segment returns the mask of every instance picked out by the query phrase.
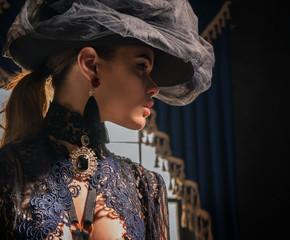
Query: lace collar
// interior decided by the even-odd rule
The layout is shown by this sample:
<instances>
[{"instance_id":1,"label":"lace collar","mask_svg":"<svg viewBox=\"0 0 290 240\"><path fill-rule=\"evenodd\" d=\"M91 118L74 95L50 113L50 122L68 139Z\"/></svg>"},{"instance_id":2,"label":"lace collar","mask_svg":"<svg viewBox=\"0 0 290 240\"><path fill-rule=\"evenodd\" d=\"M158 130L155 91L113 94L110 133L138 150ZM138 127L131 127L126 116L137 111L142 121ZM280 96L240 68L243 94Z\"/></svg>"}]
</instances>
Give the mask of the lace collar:
<instances>
[{"instance_id":1,"label":"lace collar","mask_svg":"<svg viewBox=\"0 0 290 240\"><path fill-rule=\"evenodd\" d=\"M31 181L31 194L29 202L30 208L21 216L21 220L17 230L18 234L24 239L32 240L56 239L60 239L63 234L61 223L70 228L72 220L68 213L73 207L73 198L78 196L81 187L74 183L75 176L71 168L73 167L68 157L61 152L61 156L54 151L50 146L58 146L58 142L65 141L75 145L81 145L80 139L83 133L83 118L79 113L72 112L55 102L52 102L44 121L44 136L45 142L37 141L36 144L43 145L44 151L40 151L42 148L35 147L35 160L42 160L47 153L50 161L44 174L39 174L34 178L35 182ZM94 189L97 195L103 195L107 208L114 209L117 214L112 213L112 217L120 216L124 221L124 225L128 238L133 240L154 239L159 239L159 232L160 222L157 216L160 210L156 210L158 200L164 186L161 179L157 180L154 174L140 169L136 165L131 162L113 154L106 154L106 158L103 159L99 158L98 165L94 174L88 182L90 189ZM32 155L24 145L23 153L26 151L26 159L31 159ZM47 141L47 134L57 140L55 141ZM34 172L40 173L35 168ZM65 146L61 145L66 152ZM160 195L154 197L157 193Z\"/></svg>"},{"instance_id":2,"label":"lace collar","mask_svg":"<svg viewBox=\"0 0 290 240\"><path fill-rule=\"evenodd\" d=\"M49 109L44 120L44 126L47 131L49 136L51 136L57 140L65 141L71 144L81 146L81 137L83 133L83 122L82 115L76 112L73 112L55 102L51 102Z\"/></svg>"}]
</instances>

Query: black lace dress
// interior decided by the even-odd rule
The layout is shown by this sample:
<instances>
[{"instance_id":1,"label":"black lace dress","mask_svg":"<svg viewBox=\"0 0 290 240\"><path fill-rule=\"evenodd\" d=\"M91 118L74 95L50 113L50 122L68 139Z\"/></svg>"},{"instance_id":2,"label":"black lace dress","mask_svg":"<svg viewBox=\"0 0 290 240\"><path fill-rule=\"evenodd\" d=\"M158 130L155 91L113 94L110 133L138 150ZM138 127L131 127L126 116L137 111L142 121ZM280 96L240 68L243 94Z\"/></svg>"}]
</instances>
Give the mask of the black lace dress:
<instances>
[{"instance_id":1,"label":"black lace dress","mask_svg":"<svg viewBox=\"0 0 290 240\"><path fill-rule=\"evenodd\" d=\"M81 146L80 140L82 132L82 118L80 114L71 112L56 103L52 103L45 119L44 129L40 135L31 141L6 145L0 149L0 233L1 239L64 239L61 224L71 228L72 220L71 211L74 207L73 198L78 196L81 189L74 181L74 174L72 170L72 164L69 160L69 153L61 142L67 142L71 144ZM127 159L111 154L102 159L98 159L98 165L93 175L88 181L89 189L94 190L97 196L103 195L107 207L116 212L124 222L125 234L122 239L155 239L169 239L167 198L165 185L162 178L159 174L146 170L142 166Z\"/></svg>"}]
</instances>

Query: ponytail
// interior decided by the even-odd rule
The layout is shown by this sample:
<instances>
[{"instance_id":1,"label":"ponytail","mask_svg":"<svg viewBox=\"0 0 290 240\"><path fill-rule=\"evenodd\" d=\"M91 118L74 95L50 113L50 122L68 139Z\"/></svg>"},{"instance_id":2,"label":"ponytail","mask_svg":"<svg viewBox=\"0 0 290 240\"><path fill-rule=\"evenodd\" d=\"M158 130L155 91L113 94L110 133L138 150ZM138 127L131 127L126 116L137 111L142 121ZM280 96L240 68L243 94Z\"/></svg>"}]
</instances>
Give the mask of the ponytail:
<instances>
[{"instance_id":1,"label":"ponytail","mask_svg":"<svg viewBox=\"0 0 290 240\"><path fill-rule=\"evenodd\" d=\"M47 111L48 107L48 79L44 69L40 69L35 71L22 73L17 76L7 88L13 88L4 111L4 132L1 141L1 146L2 146L8 143L16 143L16 142L28 140L34 137L41 131L43 119Z\"/></svg>"},{"instance_id":2,"label":"ponytail","mask_svg":"<svg viewBox=\"0 0 290 240\"><path fill-rule=\"evenodd\" d=\"M27 72L17 75L10 85L6 88L13 88L11 95L7 102L4 112L4 126L2 127L4 130L1 141L1 146L6 144L29 140L36 136L41 131L44 118L48 109L49 101L52 97L53 89L60 88L73 64L77 61L77 57L80 49L71 49L55 54L49 58L44 67L31 72ZM99 55L101 57L106 60L112 59L117 48L116 46L99 46L94 48ZM49 68L50 76L47 72Z\"/></svg>"}]
</instances>

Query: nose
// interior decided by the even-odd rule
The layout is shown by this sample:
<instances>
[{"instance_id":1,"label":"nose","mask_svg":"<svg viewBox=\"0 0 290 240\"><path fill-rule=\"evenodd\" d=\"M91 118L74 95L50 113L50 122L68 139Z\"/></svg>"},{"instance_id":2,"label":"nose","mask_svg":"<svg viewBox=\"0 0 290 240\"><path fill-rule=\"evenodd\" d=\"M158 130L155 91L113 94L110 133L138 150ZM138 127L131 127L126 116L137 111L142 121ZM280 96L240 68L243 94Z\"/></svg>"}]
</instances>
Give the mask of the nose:
<instances>
[{"instance_id":1,"label":"nose","mask_svg":"<svg viewBox=\"0 0 290 240\"><path fill-rule=\"evenodd\" d=\"M149 79L146 91L146 93L152 97L158 94L159 92L159 88L152 79L153 78L149 77L151 79Z\"/></svg>"}]
</instances>

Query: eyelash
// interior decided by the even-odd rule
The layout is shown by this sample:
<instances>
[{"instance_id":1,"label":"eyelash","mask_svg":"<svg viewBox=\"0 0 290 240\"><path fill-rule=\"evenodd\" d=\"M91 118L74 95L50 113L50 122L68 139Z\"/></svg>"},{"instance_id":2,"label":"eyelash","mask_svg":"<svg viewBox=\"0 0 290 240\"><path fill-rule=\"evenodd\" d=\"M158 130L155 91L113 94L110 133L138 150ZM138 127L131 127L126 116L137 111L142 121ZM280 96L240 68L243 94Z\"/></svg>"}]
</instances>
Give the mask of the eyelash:
<instances>
[{"instance_id":1,"label":"eyelash","mask_svg":"<svg viewBox=\"0 0 290 240\"><path fill-rule=\"evenodd\" d=\"M137 64L137 69L144 71L144 70L148 68L148 66L144 63L139 63L141 64Z\"/></svg>"}]
</instances>

